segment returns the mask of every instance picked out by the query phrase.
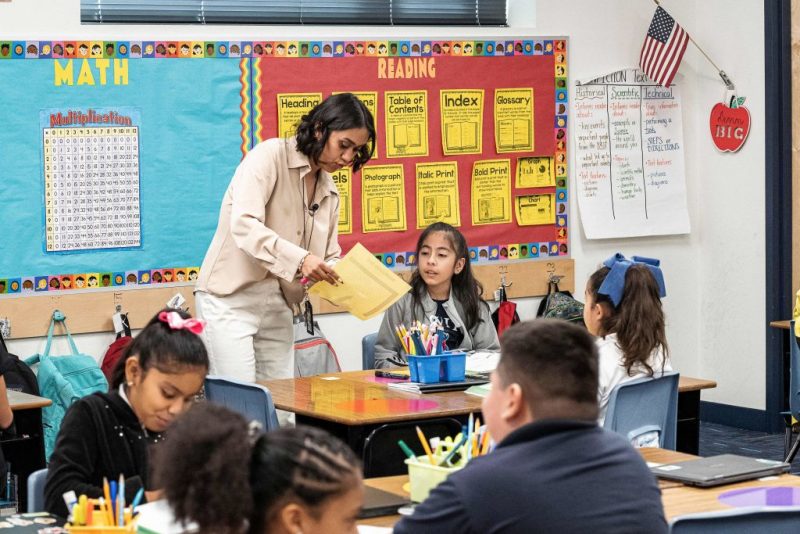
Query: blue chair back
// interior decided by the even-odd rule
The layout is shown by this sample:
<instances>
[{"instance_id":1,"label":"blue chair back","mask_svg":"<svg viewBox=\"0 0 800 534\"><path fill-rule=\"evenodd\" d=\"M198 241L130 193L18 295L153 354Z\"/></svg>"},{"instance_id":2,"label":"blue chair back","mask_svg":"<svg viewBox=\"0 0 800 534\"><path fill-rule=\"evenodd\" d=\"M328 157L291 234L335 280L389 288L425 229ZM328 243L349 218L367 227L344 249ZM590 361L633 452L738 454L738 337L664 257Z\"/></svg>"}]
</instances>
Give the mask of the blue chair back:
<instances>
[{"instance_id":1,"label":"blue chair back","mask_svg":"<svg viewBox=\"0 0 800 534\"><path fill-rule=\"evenodd\" d=\"M800 420L800 345L798 345L798 339L795 335L795 322L793 319L790 323L789 339L790 337L790 371L789 408L792 414L795 418Z\"/></svg>"},{"instance_id":2,"label":"blue chair back","mask_svg":"<svg viewBox=\"0 0 800 534\"><path fill-rule=\"evenodd\" d=\"M41 512L45 510L45 502L44 491L48 470L45 468L33 472L28 476L27 483L27 513Z\"/></svg>"},{"instance_id":3,"label":"blue chair back","mask_svg":"<svg viewBox=\"0 0 800 534\"><path fill-rule=\"evenodd\" d=\"M675 450L676 446L677 412L679 372L668 372L657 378L642 378L623 383L614 388L609 399L604 428L617 432L632 442L638 437L651 432L658 432L660 448Z\"/></svg>"},{"instance_id":4,"label":"blue chair back","mask_svg":"<svg viewBox=\"0 0 800 534\"><path fill-rule=\"evenodd\" d=\"M374 362L375 358L374 355L376 342L378 335L377 333L372 333L362 337L362 369L365 370L374 369Z\"/></svg>"},{"instance_id":5,"label":"blue chair back","mask_svg":"<svg viewBox=\"0 0 800 534\"><path fill-rule=\"evenodd\" d=\"M267 388L258 384L242 382L228 377L214 376L208 375L205 380L205 396L207 400L224 406L243 415L248 421L253 420L258 421L265 431L279 428L278 418L270 392Z\"/></svg>"},{"instance_id":6,"label":"blue chair back","mask_svg":"<svg viewBox=\"0 0 800 534\"><path fill-rule=\"evenodd\" d=\"M788 507L779 506L775 507L751 507L688 515L674 519L670 526L670 534L749 534L758 533L781 534L790 534L800 532L800 507L794 506Z\"/></svg>"}]
</instances>

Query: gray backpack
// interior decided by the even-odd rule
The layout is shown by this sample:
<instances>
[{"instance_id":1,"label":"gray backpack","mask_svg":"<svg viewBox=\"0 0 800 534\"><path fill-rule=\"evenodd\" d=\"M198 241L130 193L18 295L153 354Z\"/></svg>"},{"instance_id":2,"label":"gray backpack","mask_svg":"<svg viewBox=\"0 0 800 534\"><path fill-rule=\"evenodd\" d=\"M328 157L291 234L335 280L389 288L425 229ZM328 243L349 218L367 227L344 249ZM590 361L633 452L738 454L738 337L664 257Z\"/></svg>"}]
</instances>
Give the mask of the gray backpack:
<instances>
[{"instance_id":1,"label":"gray backpack","mask_svg":"<svg viewBox=\"0 0 800 534\"><path fill-rule=\"evenodd\" d=\"M340 372L341 368L338 358L332 346L320 329L319 324L314 320L313 325L313 334L309 334L306 324L300 316L294 320L295 377L303 377L326 373Z\"/></svg>"}]
</instances>

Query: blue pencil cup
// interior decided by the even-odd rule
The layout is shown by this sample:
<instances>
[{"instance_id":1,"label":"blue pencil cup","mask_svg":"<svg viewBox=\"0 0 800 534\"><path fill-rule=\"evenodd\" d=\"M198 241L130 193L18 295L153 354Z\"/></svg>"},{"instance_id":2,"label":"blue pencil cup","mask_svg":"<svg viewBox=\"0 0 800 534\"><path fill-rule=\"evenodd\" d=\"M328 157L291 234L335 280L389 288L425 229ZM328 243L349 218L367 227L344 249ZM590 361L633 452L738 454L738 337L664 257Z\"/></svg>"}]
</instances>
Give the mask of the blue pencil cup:
<instances>
[{"instance_id":1,"label":"blue pencil cup","mask_svg":"<svg viewBox=\"0 0 800 534\"><path fill-rule=\"evenodd\" d=\"M453 382L465 380L466 353L461 351L454 351L452 352L446 352L440 355L426 356L419 356L407 355L410 373L410 380L414 382L424 383Z\"/></svg>"}]
</instances>

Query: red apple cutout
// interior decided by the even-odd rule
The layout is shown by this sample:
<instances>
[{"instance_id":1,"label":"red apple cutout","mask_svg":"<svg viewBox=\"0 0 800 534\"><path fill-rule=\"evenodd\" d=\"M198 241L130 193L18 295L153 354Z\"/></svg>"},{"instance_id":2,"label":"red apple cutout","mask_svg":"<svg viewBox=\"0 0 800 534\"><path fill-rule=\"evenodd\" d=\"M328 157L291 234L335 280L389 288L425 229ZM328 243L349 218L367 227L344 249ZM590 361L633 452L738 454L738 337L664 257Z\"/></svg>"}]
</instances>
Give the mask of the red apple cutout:
<instances>
[{"instance_id":1,"label":"red apple cutout","mask_svg":"<svg viewBox=\"0 0 800 534\"><path fill-rule=\"evenodd\" d=\"M750 128L750 117L749 110L743 106L734 108L729 107L723 103L717 103L712 109L710 116L710 131L712 139L718 150L725 152L737 152L743 145L748 136Z\"/></svg>"}]
</instances>

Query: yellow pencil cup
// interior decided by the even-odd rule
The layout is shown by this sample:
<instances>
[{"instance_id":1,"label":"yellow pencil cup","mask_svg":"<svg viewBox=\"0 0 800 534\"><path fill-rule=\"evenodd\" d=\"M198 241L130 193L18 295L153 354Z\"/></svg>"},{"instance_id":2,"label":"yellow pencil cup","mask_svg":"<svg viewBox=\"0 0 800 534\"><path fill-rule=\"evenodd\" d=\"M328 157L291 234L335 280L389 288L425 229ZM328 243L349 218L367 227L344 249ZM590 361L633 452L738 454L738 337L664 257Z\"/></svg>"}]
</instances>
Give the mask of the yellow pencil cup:
<instances>
[{"instance_id":1,"label":"yellow pencil cup","mask_svg":"<svg viewBox=\"0 0 800 534\"><path fill-rule=\"evenodd\" d=\"M68 524L65 528L71 534L134 534L136 531L136 520L130 520L130 511L126 510L126 521L129 523L125 526L113 526L107 524L108 520L106 513L106 509L97 506L92 509L92 520L93 524L90 526L80 526Z\"/></svg>"},{"instance_id":2,"label":"yellow pencil cup","mask_svg":"<svg viewBox=\"0 0 800 534\"><path fill-rule=\"evenodd\" d=\"M409 473L410 497L413 502L421 502L425 500L433 489L446 479L448 475L462 468L464 466L452 467L441 467L438 465L444 457L434 456L434 464L431 464L427 455L417 457L416 461L408 459L404 462L408 465Z\"/></svg>"}]
</instances>

